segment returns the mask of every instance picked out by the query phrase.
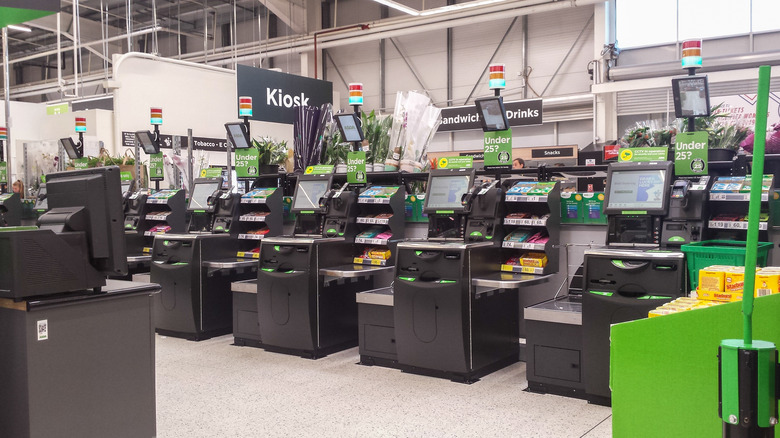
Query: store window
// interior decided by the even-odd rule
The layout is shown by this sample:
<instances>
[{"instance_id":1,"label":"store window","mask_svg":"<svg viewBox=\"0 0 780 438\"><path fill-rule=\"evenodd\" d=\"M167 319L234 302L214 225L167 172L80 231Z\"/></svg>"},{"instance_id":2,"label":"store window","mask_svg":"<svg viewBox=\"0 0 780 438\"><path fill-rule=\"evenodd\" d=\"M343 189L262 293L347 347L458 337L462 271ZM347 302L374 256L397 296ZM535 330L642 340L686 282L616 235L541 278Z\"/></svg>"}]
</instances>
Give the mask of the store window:
<instances>
[{"instance_id":1,"label":"store window","mask_svg":"<svg viewBox=\"0 0 780 438\"><path fill-rule=\"evenodd\" d=\"M616 0L616 34L618 45L621 49L667 44L694 38L708 38L725 37L759 32L776 31L780 30L780 1L776 0L654 0L650 8L649 2L642 0Z\"/></svg>"}]
</instances>

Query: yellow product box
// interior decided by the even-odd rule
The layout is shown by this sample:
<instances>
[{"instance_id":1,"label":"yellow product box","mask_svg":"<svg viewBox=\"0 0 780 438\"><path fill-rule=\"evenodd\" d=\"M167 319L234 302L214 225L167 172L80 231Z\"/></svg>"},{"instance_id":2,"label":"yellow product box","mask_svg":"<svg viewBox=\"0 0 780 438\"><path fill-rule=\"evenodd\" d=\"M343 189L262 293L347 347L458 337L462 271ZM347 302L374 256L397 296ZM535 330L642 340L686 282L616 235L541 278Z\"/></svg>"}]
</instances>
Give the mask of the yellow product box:
<instances>
[{"instance_id":1,"label":"yellow product box","mask_svg":"<svg viewBox=\"0 0 780 438\"><path fill-rule=\"evenodd\" d=\"M698 298L704 300L710 300L715 301L726 302L741 301L742 297L742 293L737 293L718 291L717 292L711 291L706 291L698 290Z\"/></svg>"},{"instance_id":2,"label":"yellow product box","mask_svg":"<svg viewBox=\"0 0 780 438\"><path fill-rule=\"evenodd\" d=\"M708 292L723 292L725 285L725 278L726 272L713 266L699 270L698 290Z\"/></svg>"},{"instance_id":3,"label":"yellow product box","mask_svg":"<svg viewBox=\"0 0 780 438\"><path fill-rule=\"evenodd\" d=\"M670 314L672 313L676 313L677 312L667 309L655 309L648 312L648 317L651 318L658 316Z\"/></svg>"},{"instance_id":4,"label":"yellow product box","mask_svg":"<svg viewBox=\"0 0 780 438\"><path fill-rule=\"evenodd\" d=\"M755 279L755 286L756 296L762 296L780 293L780 271L775 271L763 269L756 274Z\"/></svg>"},{"instance_id":5,"label":"yellow product box","mask_svg":"<svg viewBox=\"0 0 780 438\"><path fill-rule=\"evenodd\" d=\"M545 267L547 262L547 257L545 253L526 253L521 257L519 261L521 266L536 267Z\"/></svg>"},{"instance_id":6,"label":"yellow product box","mask_svg":"<svg viewBox=\"0 0 780 438\"><path fill-rule=\"evenodd\" d=\"M744 288L744 267L742 268L735 268L726 272L724 278L724 291L729 292L736 293L734 292L742 293Z\"/></svg>"},{"instance_id":7,"label":"yellow product box","mask_svg":"<svg viewBox=\"0 0 780 438\"><path fill-rule=\"evenodd\" d=\"M391 255L391 251L389 250L371 250L369 253L369 257L373 259L385 260L389 259Z\"/></svg>"}]
</instances>

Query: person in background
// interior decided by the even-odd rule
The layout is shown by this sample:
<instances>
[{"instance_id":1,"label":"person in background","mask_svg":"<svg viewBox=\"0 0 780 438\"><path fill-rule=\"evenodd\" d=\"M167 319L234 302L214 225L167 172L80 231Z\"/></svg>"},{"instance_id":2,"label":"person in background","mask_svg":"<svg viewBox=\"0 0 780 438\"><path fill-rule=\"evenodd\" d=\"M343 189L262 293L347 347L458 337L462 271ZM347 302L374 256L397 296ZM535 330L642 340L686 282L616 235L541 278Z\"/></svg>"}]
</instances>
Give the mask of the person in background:
<instances>
[{"instance_id":1,"label":"person in background","mask_svg":"<svg viewBox=\"0 0 780 438\"><path fill-rule=\"evenodd\" d=\"M521 158L515 158L513 161L512 168L515 169L521 169L525 167L525 164L523 159Z\"/></svg>"},{"instance_id":2,"label":"person in background","mask_svg":"<svg viewBox=\"0 0 780 438\"><path fill-rule=\"evenodd\" d=\"M14 193L18 193L21 199L25 198L24 197L24 186L22 181L20 180L16 180L12 185L13 194Z\"/></svg>"}]
</instances>

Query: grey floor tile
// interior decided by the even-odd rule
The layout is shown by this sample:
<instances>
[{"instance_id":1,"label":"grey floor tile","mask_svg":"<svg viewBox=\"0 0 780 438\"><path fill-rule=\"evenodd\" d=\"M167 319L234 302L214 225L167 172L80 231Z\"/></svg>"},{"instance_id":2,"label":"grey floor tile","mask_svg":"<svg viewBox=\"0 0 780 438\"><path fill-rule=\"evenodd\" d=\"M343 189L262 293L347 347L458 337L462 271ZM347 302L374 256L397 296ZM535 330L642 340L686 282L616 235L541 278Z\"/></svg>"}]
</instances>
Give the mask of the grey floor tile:
<instances>
[{"instance_id":1,"label":"grey floor tile","mask_svg":"<svg viewBox=\"0 0 780 438\"><path fill-rule=\"evenodd\" d=\"M525 363L517 363L489 375L471 386L429 377L403 373L397 370L357 365L358 353L356 347L315 361L252 348L233 346L231 335L200 342L157 336L157 392L158 436L162 438L195 437L472 437L583 437L605 437L611 434L611 409L574 399L523 392L527 385Z\"/></svg>"}]
</instances>

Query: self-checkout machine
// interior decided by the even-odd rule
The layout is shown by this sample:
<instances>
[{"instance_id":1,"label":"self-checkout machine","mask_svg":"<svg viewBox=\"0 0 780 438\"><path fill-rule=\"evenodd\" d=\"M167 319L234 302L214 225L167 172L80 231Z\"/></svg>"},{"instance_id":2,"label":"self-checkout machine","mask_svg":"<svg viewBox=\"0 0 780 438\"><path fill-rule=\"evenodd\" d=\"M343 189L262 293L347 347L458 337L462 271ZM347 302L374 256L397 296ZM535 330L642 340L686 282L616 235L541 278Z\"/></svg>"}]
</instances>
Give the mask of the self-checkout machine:
<instances>
[{"instance_id":1,"label":"self-checkout machine","mask_svg":"<svg viewBox=\"0 0 780 438\"><path fill-rule=\"evenodd\" d=\"M151 281L160 284L162 288L155 310L155 325L158 333L196 340L201 340L231 332L233 328L233 313L231 283L249 279L256 275L257 263L256 259L237 257L239 248L240 194L234 192L235 187L224 188L221 172L209 176L207 168L205 178L195 178L187 210L191 214L187 234L168 234L155 238L152 255ZM227 171L228 181L232 181L231 145L241 149L249 147L249 133L240 129L234 132L228 127Z\"/></svg>"},{"instance_id":2,"label":"self-checkout machine","mask_svg":"<svg viewBox=\"0 0 780 438\"><path fill-rule=\"evenodd\" d=\"M332 166L310 166L298 179L291 209L296 215L293 235L289 237L274 237L263 239L260 251L257 304L261 346L266 350L317 358L358 344L357 305L354 297L357 292L375 289L375 278L378 274L390 271L392 267L354 264L356 249L354 240L357 233L358 195L357 189L365 180L364 164L355 166L350 179L358 177L354 188L348 182L333 189ZM351 138L353 128L359 129L357 117L342 121L340 127L347 138Z\"/></svg>"},{"instance_id":3,"label":"self-checkout machine","mask_svg":"<svg viewBox=\"0 0 780 438\"><path fill-rule=\"evenodd\" d=\"M111 275L122 275L127 270L122 221L119 167L109 166L47 174L47 211L38 220L39 227L13 227L0 231L0 350L4 352L0 357L0 413L1 435L17 437L69 435L84 437L104 437L108 429L115 436L154 436L156 432L155 405L154 344L151 295L160 290L156 285L105 279Z\"/></svg>"},{"instance_id":4,"label":"self-checkout machine","mask_svg":"<svg viewBox=\"0 0 780 438\"><path fill-rule=\"evenodd\" d=\"M150 108L150 120L154 131L144 130L136 131L134 135L134 150L136 174L133 191L124 197L124 226L126 241L128 269L128 276L138 281L148 281L152 258L151 252L155 236L171 233L185 233L187 228L186 215L186 194L184 190L176 189L160 190L159 184L164 178L163 155L160 151L161 140L159 128L162 124L162 108ZM155 189L144 188L141 180L140 155L142 149L149 157L149 180L155 182Z\"/></svg>"},{"instance_id":5,"label":"self-checkout machine","mask_svg":"<svg viewBox=\"0 0 780 438\"><path fill-rule=\"evenodd\" d=\"M236 216L231 226L237 241L237 249L234 262L249 263L256 269L258 264L261 242L263 238L282 235L283 209L282 188L278 186L277 178L262 179L259 173L258 150L251 146L249 118L252 114L252 97L239 96L239 115L244 122L233 122L224 124L231 144L238 145L235 154L235 170L237 183L245 185L244 192L238 201ZM248 345L257 345L260 341L257 314L257 273L249 278L231 282L232 300L232 316L234 344L239 346ZM261 185L258 188L257 183L271 183L276 185ZM249 185L254 181L256 187L250 190ZM217 218L214 226L220 226Z\"/></svg>"}]
</instances>

